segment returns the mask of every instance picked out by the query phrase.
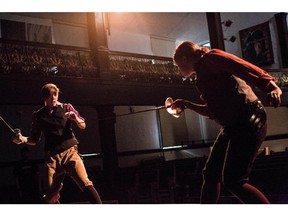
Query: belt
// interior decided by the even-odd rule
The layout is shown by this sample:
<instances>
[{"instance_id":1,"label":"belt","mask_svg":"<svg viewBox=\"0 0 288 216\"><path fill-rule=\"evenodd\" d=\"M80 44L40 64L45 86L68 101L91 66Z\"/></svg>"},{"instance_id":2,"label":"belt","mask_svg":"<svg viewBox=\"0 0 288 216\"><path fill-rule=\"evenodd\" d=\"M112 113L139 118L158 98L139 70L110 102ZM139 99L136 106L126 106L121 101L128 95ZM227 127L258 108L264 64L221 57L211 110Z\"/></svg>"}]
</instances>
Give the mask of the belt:
<instances>
[{"instance_id":1,"label":"belt","mask_svg":"<svg viewBox=\"0 0 288 216\"><path fill-rule=\"evenodd\" d=\"M267 118L266 116L266 112L263 105L262 105L261 101L258 100L251 103L249 103L250 111L251 111L251 115L249 121L252 125L258 129L260 129L265 123Z\"/></svg>"},{"instance_id":2,"label":"belt","mask_svg":"<svg viewBox=\"0 0 288 216\"><path fill-rule=\"evenodd\" d=\"M60 153L65 151L71 148L75 148L73 149L78 150L78 145L72 145L74 146L69 146L71 147L65 148L66 149L59 147L61 148L55 148L52 150L48 150L45 152L49 154L52 153Z\"/></svg>"}]
</instances>

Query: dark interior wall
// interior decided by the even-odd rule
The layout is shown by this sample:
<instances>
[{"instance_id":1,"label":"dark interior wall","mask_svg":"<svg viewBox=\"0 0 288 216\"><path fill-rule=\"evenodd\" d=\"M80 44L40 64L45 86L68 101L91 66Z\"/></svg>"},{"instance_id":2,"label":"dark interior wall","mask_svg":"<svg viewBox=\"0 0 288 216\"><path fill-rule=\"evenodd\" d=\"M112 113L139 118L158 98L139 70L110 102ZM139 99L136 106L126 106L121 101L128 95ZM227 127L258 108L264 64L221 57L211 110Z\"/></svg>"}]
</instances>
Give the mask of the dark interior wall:
<instances>
[{"instance_id":1,"label":"dark interior wall","mask_svg":"<svg viewBox=\"0 0 288 216\"><path fill-rule=\"evenodd\" d=\"M20 128L22 135L28 135L30 129L32 117L32 112L40 107L39 106L27 105L0 105L0 114L5 121L10 125L12 129L16 128ZM24 147L23 145L16 145L11 142L12 133L6 125L1 121L0 124L0 142L5 151L0 151L0 161L14 161L20 159L20 149ZM29 146L27 147L32 151L33 159L38 159L43 158L43 143L41 142L38 147L34 148Z\"/></svg>"},{"instance_id":2,"label":"dark interior wall","mask_svg":"<svg viewBox=\"0 0 288 216\"><path fill-rule=\"evenodd\" d=\"M74 132L79 142L79 149L80 153L85 154L100 153L101 151L99 132L98 115L96 109L90 106L83 106L77 105L73 107L75 107L82 117L84 117L86 122L86 127L83 131L74 125Z\"/></svg>"}]
</instances>

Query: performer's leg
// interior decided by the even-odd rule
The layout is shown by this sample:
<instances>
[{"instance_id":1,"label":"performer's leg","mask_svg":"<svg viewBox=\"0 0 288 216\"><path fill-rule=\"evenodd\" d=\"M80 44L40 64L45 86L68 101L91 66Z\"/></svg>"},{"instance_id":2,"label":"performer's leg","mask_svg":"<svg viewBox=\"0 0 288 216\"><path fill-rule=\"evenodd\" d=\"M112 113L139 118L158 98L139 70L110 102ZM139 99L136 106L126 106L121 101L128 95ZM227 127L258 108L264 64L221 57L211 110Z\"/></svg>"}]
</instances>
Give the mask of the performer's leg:
<instances>
[{"instance_id":1,"label":"performer's leg","mask_svg":"<svg viewBox=\"0 0 288 216\"><path fill-rule=\"evenodd\" d=\"M70 160L69 161L67 166L67 170L72 179L75 181L78 186L87 196L90 202L96 204L102 204L101 198L100 197L97 191L93 185L93 182L89 180L83 161L81 157L79 156L77 148L72 147L69 151Z\"/></svg>"},{"instance_id":2,"label":"performer's leg","mask_svg":"<svg viewBox=\"0 0 288 216\"><path fill-rule=\"evenodd\" d=\"M203 170L203 182L201 192L200 203L204 204L205 203L217 203L219 200L221 189L222 172L222 168L224 163L225 156L228 140L223 130L221 130L221 131L216 139L211 152L209 156L204 169Z\"/></svg>"},{"instance_id":3,"label":"performer's leg","mask_svg":"<svg viewBox=\"0 0 288 216\"><path fill-rule=\"evenodd\" d=\"M200 203L203 204L214 204L218 203L221 191L221 183L219 182L205 181L205 178L204 180L201 191Z\"/></svg>"},{"instance_id":4,"label":"performer's leg","mask_svg":"<svg viewBox=\"0 0 288 216\"><path fill-rule=\"evenodd\" d=\"M93 185L89 185L91 186L86 186L84 189L84 193L86 194L89 199L90 203L95 204L102 204L102 202L100 196L97 191L94 187Z\"/></svg>"},{"instance_id":5,"label":"performer's leg","mask_svg":"<svg viewBox=\"0 0 288 216\"><path fill-rule=\"evenodd\" d=\"M248 183L235 183L231 182L227 187L233 195L234 194L240 201L240 202L248 204L270 204L270 202L264 194L259 190L255 187Z\"/></svg>"},{"instance_id":6,"label":"performer's leg","mask_svg":"<svg viewBox=\"0 0 288 216\"><path fill-rule=\"evenodd\" d=\"M250 174L252 167L254 161L257 155L259 148L265 137L267 126L265 123L261 128L256 131L251 127L244 125L236 130L235 129L231 135L231 141L227 150L227 157L225 162L223 176L224 180L224 184L227 188L232 193L243 203L257 204L260 203L270 203L263 193L253 186L248 183Z\"/></svg>"},{"instance_id":7,"label":"performer's leg","mask_svg":"<svg viewBox=\"0 0 288 216\"><path fill-rule=\"evenodd\" d=\"M57 158L49 157L47 157L46 160L47 161L46 166L46 180L44 190L45 190L45 194L43 197L43 202L49 204L59 204L60 194L60 192L63 186L63 181L65 176L64 172L57 172L56 174Z\"/></svg>"},{"instance_id":8,"label":"performer's leg","mask_svg":"<svg viewBox=\"0 0 288 216\"><path fill-rule=\"evenodd\" d=\"M60 192L63 186L63 183L61 182L57 185L57 189L56 187L51 187L51 188L43 197L44 202L48 204L60 204L59 198L60 200Z\"/></svg>"}]
</instances>

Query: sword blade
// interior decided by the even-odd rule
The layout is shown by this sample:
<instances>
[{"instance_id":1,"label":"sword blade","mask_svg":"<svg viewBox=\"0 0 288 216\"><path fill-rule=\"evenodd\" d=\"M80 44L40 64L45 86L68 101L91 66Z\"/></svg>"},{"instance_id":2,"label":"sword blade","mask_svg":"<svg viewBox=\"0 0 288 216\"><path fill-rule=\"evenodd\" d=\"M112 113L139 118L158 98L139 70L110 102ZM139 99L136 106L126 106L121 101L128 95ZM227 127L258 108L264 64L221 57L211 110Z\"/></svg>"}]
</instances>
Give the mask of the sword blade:
<instances>
[{"instance_id":1,"label":"sword blade","mask_svg":"<svg viewBox=\"0 0 288 216\"><path fill-rule=\"evenodd\" d=\"M0 118L5 125L14 133L14 129L12 129L12 128L2 117L1 115Z\"/></svg>"},{"instance_id":2,"label":"sword blade","mask_svg":"<svg viewBox=\"0 0 288 216\"><path fill-rule=\"evenodd\" d=\"M129 113L117 115L114 117L120 117L130 115L141 113L146 112L154 111L166 108L165 106L159 106L154 108L142 110L138 111L136 111Z\"/></svg>"},{"instance_id":3,"label":"sword blade","mask_svg":"<svg viewBox=\"0 0 288 216\"><path fill-rule=\"evenodd\" d=\"M162 105L164 106L160 106L148 109L136 111L124 114L117 115L101 119L99 119L100 121L105 120L115 119L116 118L125 116L137 114L141 113L146 112L154 111L166 108L170 108L171 106L172 105L168 106Z\"/></svg>"}]
</instances>

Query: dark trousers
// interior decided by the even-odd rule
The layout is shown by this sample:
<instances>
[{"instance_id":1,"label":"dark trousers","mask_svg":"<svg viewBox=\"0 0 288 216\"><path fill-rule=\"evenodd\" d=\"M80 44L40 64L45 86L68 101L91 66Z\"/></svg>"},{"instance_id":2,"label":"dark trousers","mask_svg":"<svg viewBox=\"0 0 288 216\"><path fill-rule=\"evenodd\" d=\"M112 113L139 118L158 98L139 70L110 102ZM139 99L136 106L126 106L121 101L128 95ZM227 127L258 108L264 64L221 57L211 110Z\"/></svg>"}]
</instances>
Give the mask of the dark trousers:
<instances>
[{"instance_id":1,"label":"dark trousers","mask_svg":"<svg viewBox=\"0 0 288 216\"><path fill-rule=\"evenodd\" d=\"M267 130L266 115L265 109L259 102L249 105L249 109L245 112L234 126L230 127L223 127L215 141L203 171L203 182L201 194L201 203L217 203L220 195L221 184L223 185L243 203L269 203L266 197L257 189L248 183L251 170L259 149L266 135Z\"/></svg>"}]
</instances>

